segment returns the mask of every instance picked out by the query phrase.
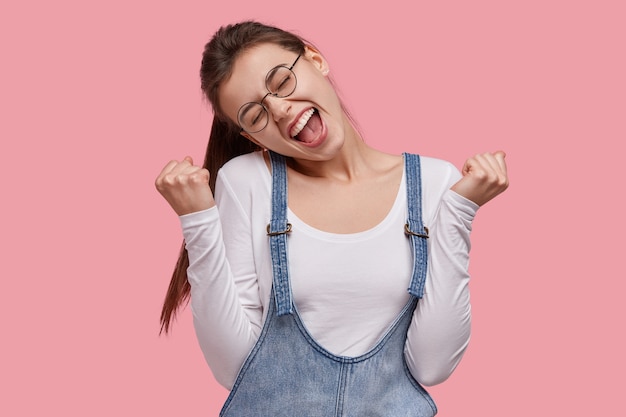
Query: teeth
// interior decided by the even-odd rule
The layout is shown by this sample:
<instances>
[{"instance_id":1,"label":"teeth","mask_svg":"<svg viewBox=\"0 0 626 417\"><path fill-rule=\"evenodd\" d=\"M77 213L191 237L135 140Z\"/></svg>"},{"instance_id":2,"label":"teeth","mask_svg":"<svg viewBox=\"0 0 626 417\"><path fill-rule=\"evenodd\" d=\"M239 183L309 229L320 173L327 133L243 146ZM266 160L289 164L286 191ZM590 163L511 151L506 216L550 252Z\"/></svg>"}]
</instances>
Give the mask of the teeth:
<instances>
[{"instance_id":1,"label":"teeth","mask_svg":"<svg viewBox=\"0 0 626 417\"><path fill-rule=\"evenodd\" d=\"M292 138L296 136L300 133L311 117L314 113L315 109L311 108L311 109L305 112L292 129L290 133Z\"/></svg>"}]
</instances>

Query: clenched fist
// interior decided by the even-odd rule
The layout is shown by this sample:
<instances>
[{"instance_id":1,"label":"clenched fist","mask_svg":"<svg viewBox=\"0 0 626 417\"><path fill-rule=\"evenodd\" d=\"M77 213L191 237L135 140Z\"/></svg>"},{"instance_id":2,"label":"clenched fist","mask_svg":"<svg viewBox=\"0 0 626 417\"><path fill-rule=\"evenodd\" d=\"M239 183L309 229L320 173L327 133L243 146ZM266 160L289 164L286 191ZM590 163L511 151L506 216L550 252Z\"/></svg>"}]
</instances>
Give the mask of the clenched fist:
<instances>
[{"instance_id":1,"label":"clenched fist","mask_svg":"<svg viewBox=\"0 0 626 417\"><path fill-rule=\"evenodd\" d=\"M191 157L187 156L180 162L173 160L168 163L163 169L155 181L155 185L157 189L179 216L207 209L214 206L215 202L209 184L210 173L206 169L193 165L193 161Z\"/></svg>"},{"instance_id":2,"label":"clenched fist","mask_svg":"<svg viewBox=\"0 0 626 417\"><path fill-rule=\"evenodd\" d=\"M462 171L463 178L451 187L452 190L481 206L506 190L509 184L504 152L499 151L494 153L488 153L478 154L468 159L463 166Z\"/></svg>"}]
</instances>

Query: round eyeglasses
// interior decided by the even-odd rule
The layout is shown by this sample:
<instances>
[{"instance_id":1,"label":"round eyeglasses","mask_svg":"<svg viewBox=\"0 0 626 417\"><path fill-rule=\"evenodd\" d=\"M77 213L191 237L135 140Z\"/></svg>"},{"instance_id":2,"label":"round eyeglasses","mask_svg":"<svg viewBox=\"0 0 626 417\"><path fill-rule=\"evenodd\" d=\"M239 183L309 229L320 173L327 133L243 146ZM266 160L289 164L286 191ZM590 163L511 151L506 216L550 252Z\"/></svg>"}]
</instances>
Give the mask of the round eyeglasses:
<instances>
[{"instance_id":1,"label":"round eyeglasses","mask_svg":"<svg viewBox=\"0 0 626 417\"><path fill-rule=\"evenodd\" d=\"M285 65L279 65L271 69L267 74L265 80L265 85L268 92L260 102L249 102L241 106L238 112L238 122L243 131L251 134L259 132L267 126L269 119L269 114L267 109L263 103L267 96L282 98L288 97L295 91L297 83L297 79L293 69L301 56L300 53L290 68Z\"/></svg>"}]
</instances>

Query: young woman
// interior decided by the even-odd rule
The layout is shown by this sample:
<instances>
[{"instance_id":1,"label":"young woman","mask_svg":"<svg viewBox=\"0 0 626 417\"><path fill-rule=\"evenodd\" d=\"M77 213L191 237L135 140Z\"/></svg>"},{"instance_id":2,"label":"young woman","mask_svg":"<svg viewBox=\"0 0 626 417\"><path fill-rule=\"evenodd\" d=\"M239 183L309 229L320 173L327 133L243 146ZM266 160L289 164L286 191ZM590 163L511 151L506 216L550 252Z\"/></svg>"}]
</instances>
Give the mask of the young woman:
<instances>
[{"instance_id":1,"label":"young woman","mask_svg":"<svg viewBox=\"0 0 626 417\"><path fill-rule=\"evenodd\" d=\"M291 33L252 21L222 27L205 47L201 69L202 88L214 109L214 120L203 168L195 165L190 157L168 163L156 180L156 187L180 217L185 241L161 315L162 329L167 332L177 308L190 296L196 332L203 352L216 379L231 391L221 416L433 416L437 407L422 386L443 382L459 363L470 338L470 310L467 269L471 223L478 208L508 187L504 152L479 154L466 161L461 173L448 162L410 154L390 155L371 148L362 139L330 83L328 62L316 48Z\"/></svg>"}]
</instances>

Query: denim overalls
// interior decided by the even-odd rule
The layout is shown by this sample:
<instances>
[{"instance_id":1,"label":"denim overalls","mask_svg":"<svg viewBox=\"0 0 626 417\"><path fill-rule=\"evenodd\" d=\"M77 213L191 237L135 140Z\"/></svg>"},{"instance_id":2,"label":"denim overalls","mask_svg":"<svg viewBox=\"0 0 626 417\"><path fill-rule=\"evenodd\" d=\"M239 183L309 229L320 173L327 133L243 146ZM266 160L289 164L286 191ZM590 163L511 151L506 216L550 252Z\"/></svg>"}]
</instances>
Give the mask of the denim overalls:
<instances>
[{"instance_id":1,"label":"denim overalls","mask_svg":"<svg viewBox=\"0 0 626 417\"><path fill-rule=\"evenodd\" d=\"M404 349L407 331L418 299L422 297L427 267L427 230L422 223L420 158L416 155L404 154L409 218L404 229L412 244L414 264L409 293L413 295L379 342L366 353L357 357L336 356L323 348L308 333L292 301L287 260L287 233L292 229L287 220L287 186L285 158L271 152L272 170L272 218L267 228L273 265L273 289L266 319L260 336L241 369L230 394L220 413L221 417L417 417L435 416L437 409L432 399L410 374L404 359Z\"/></svg>"}]
</instances>

